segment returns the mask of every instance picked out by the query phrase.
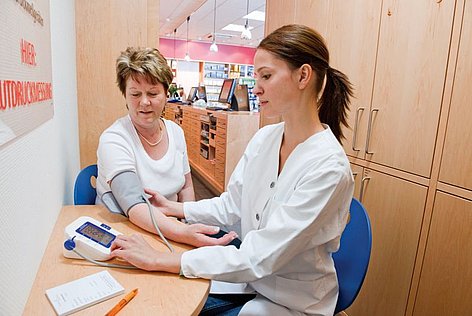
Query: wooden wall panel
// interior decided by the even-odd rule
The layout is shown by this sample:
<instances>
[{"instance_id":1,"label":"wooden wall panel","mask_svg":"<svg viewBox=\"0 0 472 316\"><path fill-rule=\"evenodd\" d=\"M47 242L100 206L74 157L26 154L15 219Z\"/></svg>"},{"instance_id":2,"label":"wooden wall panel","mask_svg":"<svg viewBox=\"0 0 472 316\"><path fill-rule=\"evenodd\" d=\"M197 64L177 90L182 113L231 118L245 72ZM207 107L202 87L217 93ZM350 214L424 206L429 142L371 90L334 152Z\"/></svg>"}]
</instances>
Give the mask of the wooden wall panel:
<instances>
[{"instance_id":1,"label":"wooden wall panel","mask_svg":"<svg viewBox=\"0 0 472 316\"><path fill-rule=\"evenodd\" d=\"M265 35L267 35L276 29L284 25L294 23L295 13L295 5L288 5L287 1L281 0L271 0L266 2L266 10L265 31ZM285 14L280 14L281 11Z\"/></svg>"},{"instance_id":2,"label":"wooden wall panel","mask_svg":"<svg viewBox=\"0 0 472 316\"><path fill-rule=\"evenodd\" d=\"M325 18L329 15L329 9L330 1L308 0L304 0L302 1L297 1L296 3L294 15L294 23L306 25L318 31L321 35L327 39L329 19Z\"/></svg>"},{"instance_id":3,"label":"wooden wall panel","mask_svg":"<svg viewBox=\"0 0 472 316\"><path fill-rule=\"evenodd\" d=\"M436 198L428 241L419 288L413 315L417 316L428 315L470 315L472 308L472 288L470 284L472 280L472 271L469 266L472 261L472 247L470 247L470 237L472 233L472 202L467 200L437 191Z\"/></svg>"},{"instance_id":4,"label":"wooden wall panel","mask_svg":"<svg viewBox=\"0 0 472 316\"><path fill-rule=\"evenodd\" d=\"M271 0L266 2L266 14L265 27L264 31L266 36L278 28L284 25L294 23L295 11L295 5L288 5L287 1L281 0ZM283 121L282 120L281 116L271 117L266 117L264 109L260 107L260 127L276 123ZM280 14L280 12L284 12L284 14Z\"/></svg>"},{"instance_id":5,"label":"wooden wall panel","mask_svg":"<svg viewBox=\"0 0 472 316\"><path fill-rule=\"evenodd\" d=\"M472 190L472 164L470 160L472 156L472 130L470 123L472 119L471 103L470 99L472 68L472 1L466 1L464 7L464 16L460 40L460 45L457 60L457 65L448 121L440 174L440 181L466 189Z\"/></svg>"},{"instance_id":6,"label":"wooden wall panel","mask_svg":"<svg viewBox=\"0 0 472 316\"><path fill-rule=\"evenodd\" d=\"M125 101L116 85L115 70L115 62L120 52L124 50L129 46L146 46L157 47L158 43L159 9L159 0L105 0L101 1L87 0L76 1L77 70L80 155L81 167L91 164L96 163L96 151L100 134L119 117L126 115Z\"/></svg>"}]
</instances>

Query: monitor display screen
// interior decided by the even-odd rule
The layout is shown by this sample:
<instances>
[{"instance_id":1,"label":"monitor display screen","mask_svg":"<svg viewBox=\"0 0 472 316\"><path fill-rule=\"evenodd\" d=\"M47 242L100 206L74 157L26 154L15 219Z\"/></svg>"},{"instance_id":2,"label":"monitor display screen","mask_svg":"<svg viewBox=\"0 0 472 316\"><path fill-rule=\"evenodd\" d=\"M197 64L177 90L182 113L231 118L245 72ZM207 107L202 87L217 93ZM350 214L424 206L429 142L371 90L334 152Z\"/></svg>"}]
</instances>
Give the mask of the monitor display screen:
<instances>
[{"instance_id":1,"label":"monitor display screen","mask_svg":"<svg viewBox=\"0 0 472 316\"><path fill-rule=\"evenodd\" d=\"M206 103L207 101L206 90L205 86L199 86L198 89L197 94L197 98L200 100L201 99L205 101Z\"/></svg>"},{"instance_id":2,"label":"monitor display screen","mask_svg":"<svg viewBox=\"0 0 472 316\"><path fill-rule=\"evenodd\" d=\"M235 80L233 79L224 79L223 84L221 88L218 100L218 102L225 103L230 103L235 85Z\"/></svg>"},{"instance_id":3,"label":"monitor display screen","mask_svg":"<svg viewBox=\"0 0 472 316\"><path fill-rule=\"evenodd\" d=\"M234 91L234 94L231 103L231 109L235 111L248 111L250 110L249 105L249 101L248 86L246 85L237 85Z\"/></svg>"},{"instance_id":4,"label":"monitor display screen","mask_svg":"<svg viewBox=\"0 0 472 316\"><path fill-rule=\"evenodd\" d=\"M86 237L98 243L107 248L111 247L111 242L115 239L114 235L95 225L87 221L87 222L78 229L76 231Z\"/></svg>"},{"instance_id":5,"label":"monitor display screen","mask_svg":"<svg viewBox=\"0 0 472 316\"><path fill-rule=\"evenodd\" d=\"M195 100L197 93L197 87L192 87L188 95L187 100L187 101L192 102Z\"/></svg>"}]
</instances>

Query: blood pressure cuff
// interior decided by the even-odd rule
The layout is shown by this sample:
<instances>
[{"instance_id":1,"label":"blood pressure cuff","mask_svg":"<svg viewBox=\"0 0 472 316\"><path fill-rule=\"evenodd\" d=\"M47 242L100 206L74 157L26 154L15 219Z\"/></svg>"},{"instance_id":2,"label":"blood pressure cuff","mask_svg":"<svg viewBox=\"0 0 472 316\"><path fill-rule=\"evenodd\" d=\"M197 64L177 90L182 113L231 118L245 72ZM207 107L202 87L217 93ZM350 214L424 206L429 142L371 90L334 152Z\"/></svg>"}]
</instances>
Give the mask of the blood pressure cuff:
<instances>
[{"instance_id":1,"label":"blood pressure cuff","mask_svg":"<svg viewBox=\"0 0 472 316\"><path fill-rule=\"evenodd\" d=\"M127 217L130 209L137 204L142 203L146 203L144 192L141 182L135 172L131 171L123 171L115 176L111 181L110 188L111 186L111 191L104 193L101 198L103 203L108 209L110 212L123 215Z\"/></svg>"}]
</instances>

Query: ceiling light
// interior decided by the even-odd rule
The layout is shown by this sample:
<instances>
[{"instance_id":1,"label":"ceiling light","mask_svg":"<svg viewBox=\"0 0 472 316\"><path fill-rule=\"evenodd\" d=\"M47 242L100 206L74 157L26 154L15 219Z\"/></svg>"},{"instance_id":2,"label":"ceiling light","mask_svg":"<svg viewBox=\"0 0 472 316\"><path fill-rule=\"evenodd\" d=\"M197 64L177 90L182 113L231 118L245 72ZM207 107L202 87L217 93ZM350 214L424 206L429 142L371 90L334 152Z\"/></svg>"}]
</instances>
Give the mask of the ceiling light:
<instances>
[{"instance_id":1,"label":"ceiling light","mask_svg":"<svg viewBox=\"0 0 472 316\"><path fill-rule=\"evenodd\" d=\"M256 10L242 17L244 18L252 20L261 21L265 21L265 12Z\"/></svg>"},{"instance_id":2,"label":"ceiling light","mask_svg":"<svg viewBox=\"0 0 472 316\"><path fill-rule=\"evenodd\" d=\"M210 47L210 51L213 52L218 52L218 47L216 43L216 0L214 0L214 18L213 25L214 23L213 32L213 39L212 43Z\"/></svg>"},{"instance_id":3,"label":"ceiling light","mask_svg":"<svg viewBox=\"0 0 472 316\"><path fill-rule=\"evenodd\" d=\"M252 39L252 35L250 30L249 27L248 20L246 17L246 22L244 28L244 29L241 33L241 39L251 40ZM247 12L246 16L249 15L249 0L247 0Z\"/></svg>"},{"instance_id":4,"label":"ceiling light","mask_svg":"<svg viewBox=\"0 0 472 316\"><path fill-rule=\"evenodd\" d=\"M245 28L245 26L244 25L232 24L228 24L221 30L227 31L242 32ZM248 28L249 28L250 30L254 28L249 26Z\"/></svg>"},{"instance_id":5,"label":"ceiling light","mask_svg":"<svg viewBox=\"0 0 472 316\"><path fill-rule=\"evenodd\" d=\"M241 33L241 39L250 40L252 39L252 34L247 24L247 23L246 21L246 25L244 29Z\"/></svg>"},{"instance_id":6,"label":"ceiling light","mask_svg":"<svg viewBox=\"0 0 472 316\"><path fill-rule=\"evenodd\" d=\"M218 52L218 47L215 41L214 39L210 47L210 51L213 52Z\"/></svg>"}]
</instances>

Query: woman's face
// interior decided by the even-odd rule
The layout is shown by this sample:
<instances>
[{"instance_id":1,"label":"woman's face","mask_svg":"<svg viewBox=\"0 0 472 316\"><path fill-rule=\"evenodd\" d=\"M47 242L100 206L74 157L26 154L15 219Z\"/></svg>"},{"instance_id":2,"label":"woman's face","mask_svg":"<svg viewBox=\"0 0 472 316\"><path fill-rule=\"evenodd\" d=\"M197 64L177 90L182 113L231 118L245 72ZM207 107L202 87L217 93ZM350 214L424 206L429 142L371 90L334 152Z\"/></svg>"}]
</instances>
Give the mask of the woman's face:
<instances>
[{"instance_id":1,"label":"woman's face","mask_svg":"<svg viewBox=\"0 0 472 316\"><path fill-rule=\"evenodd\" d=\"M159 83L155 85L149 83L145 77L139 77L138 81L137 81L130 77L126 83L126 90L125 97L129 110L129 114L133 123L137 126L144 128L152 128L159 119L166 103L167 98L167 94L162 83Z\"/></svg>"},{"instance_id":2,"label":"woman's face","mask_svg":"<svg viewBox=\"0 0 472 316\"><path fill-rule=\"evenodd\" d=\"M255 54L254 63L256 84L253 91L259 99L259 106L264 109L265 116L272 117L270 116L282 115L292 109L292 104L298 101L299 92L298 83L298 75L297 70L293 70L289 68L288 64L284 61L275 57L274 55L267 51L262 49L258 49Z\"/></svg>"}]
</instances>

